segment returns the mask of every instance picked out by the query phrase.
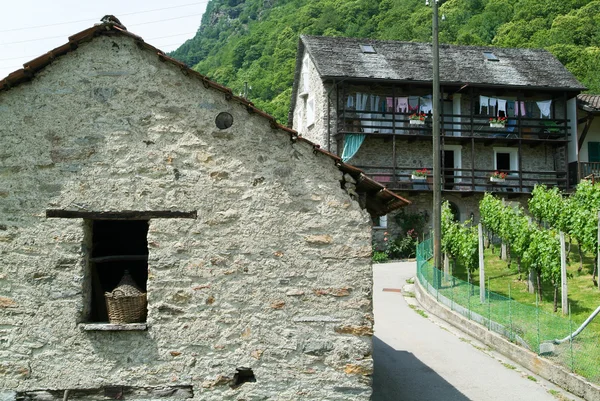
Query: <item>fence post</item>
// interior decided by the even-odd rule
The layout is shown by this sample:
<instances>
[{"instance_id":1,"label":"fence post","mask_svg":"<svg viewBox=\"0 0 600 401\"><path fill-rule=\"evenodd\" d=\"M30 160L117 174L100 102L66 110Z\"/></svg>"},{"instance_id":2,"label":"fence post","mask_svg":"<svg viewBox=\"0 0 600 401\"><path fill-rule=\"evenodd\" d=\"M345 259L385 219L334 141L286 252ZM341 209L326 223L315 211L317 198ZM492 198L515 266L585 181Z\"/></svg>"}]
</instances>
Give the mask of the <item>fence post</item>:
<instances>
[{"instance_id":1,"label":"fence post","mask_svg":"<svg viewBox=\"0 0 600 401\"><path fill-rule=\"evenodd\" d=\"M468 294L467 292L468 300L468 308L469 315L468 317L470 321L471 319L471 297L472 287L471 289L472 284L470 283L468 283Z\"/></svg>"},{"instance_id":2,"label":"fence post","mask_svg":"<svg viewBox=\"0 0 600 401\"><path fill-rule=\"evenodd\" d=\"M479 279L480 289L480 303L485 303L485 280L484 257L483 233L482 223L480 222L478 225L478 253L479 271L480 281Z\"/></svg>"},{"instance_id":3,"label":"fence post","mask_svg":"<svg viewBox=\"0 0 600 401\"><path fill-rule=\"evenodd\" d=\"M508 287L509 295L509 309L509 317L510 333L509 338L512 342L513 336L513 329L512 320L511 301L512 303L511 294L511 286L509 282L509 289Z\"/></svg>"},{"instance_id":4,"label":"fence post","mask_svg":"<svg viewBox=\"0 0 600 401\"><path fill-rule=\"evenodd\" d=\"M436 300L439 304L439 292L441 285L439 285L441 276L440 277L441 270L440 272L439 268L434 268L435 283L436 291Z\"/></svg>"},{"instance_id":5,"label":"fence post","mask_svg":"<svg viewBox=\"0 0 600 401\"><path fill-rule=\"evenodd\" d=\"M560 231L560 236L561 268L561 300L562 314L565 315L568 309L568 299L567 276L567 267L565 243L565 237L564 232Z\"/></svg>"},{"instance_id":6,"label":"fence post","mask_svg":"<svg viewBox=\"0 0 600 401\"><path fill-rule=\"evenodd\" d=\"M537 350L538 356L540 353L540 330L539 311L539 295L536 291L536 312L537 332Z\"/></svg>"},{"instance_id":7,"label":"fence post","mask_svg":"<svg viewBox=\"0 0 600 401\"><path fill-rule=\"evenodd\" d=\"M455 289L454 277L452 276L451 293L451 310L454 310L454 287Z\"/></svg>"},{"instance_id":8,"label":"fence post","mask_svg":"<svg viewBox=\"0 0 600 401\"><path fill-rule=\"evenodd\" d=\"M573 345L573 341L572 334L569 337L571 360L571 370L574 374L574 362ZM570 304L570 302L568 306L569 318L569 333L574 333L573 332L572 323L572 320Z\"/></svg>"},{"instance_id":9,"label":"fence post","mask_svg":"<svg viewBox=\"0 0 600 401\"><path fill-rule=\"evenodd\" d=\"M487 293L488 309L488 330L491 330L491 307L490 288L490 278L488 277Z\"/></svg>"}]
</instances>

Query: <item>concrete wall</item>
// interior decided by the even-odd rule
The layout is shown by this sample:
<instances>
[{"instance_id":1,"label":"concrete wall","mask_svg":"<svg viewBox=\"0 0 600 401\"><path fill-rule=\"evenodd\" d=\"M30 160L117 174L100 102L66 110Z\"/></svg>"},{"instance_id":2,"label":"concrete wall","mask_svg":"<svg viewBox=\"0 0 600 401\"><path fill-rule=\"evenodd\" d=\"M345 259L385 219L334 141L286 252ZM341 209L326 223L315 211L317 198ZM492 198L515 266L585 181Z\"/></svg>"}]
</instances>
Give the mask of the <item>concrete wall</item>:
<instances>
[{"instance_id":1,"label":"concrete wall","mask_svg":"<svg viewBox=\"0 0 600 401\"><path fill-rule=\"evenodd\" d=\"M368 400L371 393L371 239L369 215L340 188L341 175L330 158L314 152L308 144L291 142L288 134L273 129L260 116L247 113L246 109L169 64L162 63L154 53L140 50L131 38L100 36L45 68L33 81L0 93L0 353L0 398L14 399L21 392L48 389L94 389L106 386L152 387L190 385L197 400L248 399ZM151 219L149 225L148 331L82 331L89 294L88 244L84 244L86 222L81 219L46 219L46 209L90 211L155 210L197 210L198 219ZM252 368L258 381L231 390L229 380L240 365ZM214 124L216 115L225 110L234 117L233 127L221 131Z\"/></svg>"}]
</instances>

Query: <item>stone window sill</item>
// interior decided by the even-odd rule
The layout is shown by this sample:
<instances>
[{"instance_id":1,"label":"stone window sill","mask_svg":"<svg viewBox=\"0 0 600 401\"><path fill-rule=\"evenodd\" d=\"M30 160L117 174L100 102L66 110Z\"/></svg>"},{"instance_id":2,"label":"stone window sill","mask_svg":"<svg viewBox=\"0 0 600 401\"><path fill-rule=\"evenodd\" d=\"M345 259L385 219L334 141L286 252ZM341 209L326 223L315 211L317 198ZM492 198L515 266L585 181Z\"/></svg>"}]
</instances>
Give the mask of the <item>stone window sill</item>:
<instances>
[{"instance_id":1,"label":"stone window sill","mask_svg":"<svg viewBox=\"0 0 600 401\"><path fill-rule=\"evenodd\" d=\"M121 324L99 323L82 323L77 326L84 331L142 331L147 330L148 326L147 323L137 323Z\"/></svg>"}]
</instances>

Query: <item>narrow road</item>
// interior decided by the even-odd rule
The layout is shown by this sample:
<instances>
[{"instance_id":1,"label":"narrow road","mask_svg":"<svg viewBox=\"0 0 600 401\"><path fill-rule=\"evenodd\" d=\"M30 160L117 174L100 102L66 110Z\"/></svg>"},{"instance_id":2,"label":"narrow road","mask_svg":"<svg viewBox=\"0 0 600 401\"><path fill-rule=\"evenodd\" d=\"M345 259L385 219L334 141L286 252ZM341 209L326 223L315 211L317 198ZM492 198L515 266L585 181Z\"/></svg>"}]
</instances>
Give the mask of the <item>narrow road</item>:
<instances>
[{"instance_id":1,"label":"narrow road","mask_svg":"<svg viewBox=\"0 0 600 401\"><path fill-rule=\"evenodd\" d=\"M406 280L415 276L416 267L414 262L403 262L374 265L374 287L373 291L375 318L374 351L374 401L481 401L538 401L581 400L489 349L484 345L433 316L426 317L409 307L409 303L416 304L415 298L405 298L402 293L392 291L388 289L401 289L407 285Z\"/></svg>"}]
</instances>

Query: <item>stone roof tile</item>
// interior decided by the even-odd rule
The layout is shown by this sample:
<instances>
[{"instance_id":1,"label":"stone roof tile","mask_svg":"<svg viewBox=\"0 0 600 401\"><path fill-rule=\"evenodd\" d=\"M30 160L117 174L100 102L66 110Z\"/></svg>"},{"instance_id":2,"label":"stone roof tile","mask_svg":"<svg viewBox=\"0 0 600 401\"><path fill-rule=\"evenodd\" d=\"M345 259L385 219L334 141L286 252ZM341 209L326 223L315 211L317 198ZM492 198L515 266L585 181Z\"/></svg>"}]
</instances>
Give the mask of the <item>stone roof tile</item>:
<instances>
[{"instance_id":1,"label":"stone roof tile","mask_svg":"<svg viewBox=\"0 0 600 401\"><path fill-rule=\"evenodd\" d=\"M440 80L442 84L452 83L479 86L503 86L560 89L579 91L586 89L552 54L543 49L503 48L475 46L442 45L440 47ZM432 82L432 45L427 43L392 41L337 37L302 36L301 40L316 66L321 78L349 78L420 82ZM376 53L363 53L360 44L372 45ZM492 52L500 61L488 61L483 52Z\"/></svg>"}]
</instances>

